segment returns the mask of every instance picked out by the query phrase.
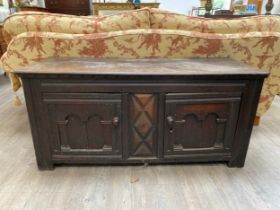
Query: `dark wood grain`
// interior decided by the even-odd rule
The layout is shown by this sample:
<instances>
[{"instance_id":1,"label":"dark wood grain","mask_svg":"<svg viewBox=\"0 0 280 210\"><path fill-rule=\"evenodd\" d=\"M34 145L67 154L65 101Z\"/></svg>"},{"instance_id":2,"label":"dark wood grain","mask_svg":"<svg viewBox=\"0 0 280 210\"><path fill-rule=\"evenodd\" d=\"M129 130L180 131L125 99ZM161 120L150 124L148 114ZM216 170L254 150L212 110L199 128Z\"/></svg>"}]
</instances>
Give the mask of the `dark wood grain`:
<instances>
[{"instance_id":1,"label":"dark wood grain","mask_svg":"<svg viewBox=\"0 0 280 210\"><path fill-rule=\"evenodd\" d=\"M267 73L226 59L162 60L127 60L51 59L16 72L22 77L38 165L40 169L52 169L54 164L69 164L73 163L90 164L119 164L201 162L218 161L227 162L229 167L243 167L248 147L254 119L262 85Z\"/></svg>"},{"instance_id":2,"label":"dark wood grain","mask_svg":"<svg viewBox=\"0 0 280 210\"><path fill-rule=\"evenodd\" d=\"M87 0L69 0L65 1L61 0L45 0L46 8L47 8L49 12L58 13L68 14L75 15L79 15L86 16L91 14L91 1Z\"/></svg>"}]
</instances>

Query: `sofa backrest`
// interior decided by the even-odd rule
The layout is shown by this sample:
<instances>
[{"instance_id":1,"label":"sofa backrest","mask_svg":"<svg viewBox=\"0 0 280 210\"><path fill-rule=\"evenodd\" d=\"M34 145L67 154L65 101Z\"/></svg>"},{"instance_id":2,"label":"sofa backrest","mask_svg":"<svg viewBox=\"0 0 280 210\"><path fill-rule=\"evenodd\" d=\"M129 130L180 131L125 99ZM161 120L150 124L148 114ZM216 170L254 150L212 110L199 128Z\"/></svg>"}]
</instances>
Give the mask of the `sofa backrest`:
<instances>
[{"instance_id":1,"label":"sofa backrest","mask_svg":"<svg viewBox=\"0 0 280 210\"><path fill-rule=\"evenodd\" d=\"M150 9L150 20L152 29L170 29L177 30L192 31L204 33L209 33L232 34L237 33L260 32L280 32L280 16L257 16L247 17L235 19L212 19L200 17L195 17L178 14L162 10L156 9Z\"/></svg>"},{"instance_id":2,"label":"sofa backrest","mask_svg":"<svg viewBox=\"0 0 280 210\"><path fill-rule=\"evenodd\" d=\"M33 12L26 12L16 13L10 16L5 20L4 25L4 34L5 40L8 44L12 38L22 33L31 31L38 32L53 32L75 34L86 34L103 32L120 31L134 29L150 29L149 9L145 9L137 10L106 16L81 16L67 15L51 13Z\"/></svg>"},{"instance_id":3,"label":"sofa backrest","mask_svg":"<svg viewBox=\"0 0 280 210\"><path fill-rule=\"evenodd\" d=\"M211 19L199 17L193 17L174 13L163 10L145 8L143 9L130 11L108 16L99 16L95 17L91 16L76 16L51 13L33 12L26 12L16 13L10 16L5 20L3 29L5 41L9 43L13 37L25 32L35 31L36 32L53 32L73 34L87 34L105 32L122 31L134 29L162 29L179 30L206 33L232 34L237 33L260 32L280 32L280 16L255 16L236 19Z\"/></svg>"}]
</instances>

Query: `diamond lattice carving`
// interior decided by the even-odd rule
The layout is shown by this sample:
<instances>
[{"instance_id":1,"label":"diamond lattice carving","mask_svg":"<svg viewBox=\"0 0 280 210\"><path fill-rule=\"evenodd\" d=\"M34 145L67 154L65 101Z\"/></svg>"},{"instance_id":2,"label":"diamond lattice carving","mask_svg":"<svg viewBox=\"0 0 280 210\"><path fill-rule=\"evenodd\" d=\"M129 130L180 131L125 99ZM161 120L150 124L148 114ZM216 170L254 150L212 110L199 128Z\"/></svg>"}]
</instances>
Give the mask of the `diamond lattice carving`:
<instances>
[{"instance_id":1,"label":"diamond lattice carving","mask_svg":"<svg viewBox=\"0 0 280 210\"><path fill-rule=\"evenodd\" d=\"M136 94L131 96L130 105L130 114L131 118L130 120L131 124L130 141L130 150L131 156L154 156L154 151L153 144L155 136L155 132L156 110L156 96L149 94Z\"/></svg>"}]
</instances>

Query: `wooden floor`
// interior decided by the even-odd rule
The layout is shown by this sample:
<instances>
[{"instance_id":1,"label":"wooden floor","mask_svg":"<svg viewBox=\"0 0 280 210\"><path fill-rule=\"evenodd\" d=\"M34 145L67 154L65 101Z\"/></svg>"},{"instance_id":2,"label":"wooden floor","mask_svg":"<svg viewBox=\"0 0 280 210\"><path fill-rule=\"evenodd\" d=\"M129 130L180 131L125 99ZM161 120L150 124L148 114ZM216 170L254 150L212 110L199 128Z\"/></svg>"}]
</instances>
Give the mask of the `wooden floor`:
<instances>
[{"instance_id":1,"label":"wooden floor","mask_svg":"<svg viewBox=\"0 0 280 210\"><path fill-rule=\"evenodd\" d=\"M79 209L113 210L117 209L132 210L155 210L159 209L170 210L202 209L213 210L239 209L250 210L280 209L280 98L276 99L271 109L262 119L261 125L255 128L252 136L251 143L245 168L241 169L231 169L223 164L196 164L190 165L115 167L58 167L53 171L41 172L37 170L26 110L25 106L13 107L13 96L8 82L0 75L0 210L17 209L39 210L44 209L72 210Z\"/></svg>"}]
</instances>

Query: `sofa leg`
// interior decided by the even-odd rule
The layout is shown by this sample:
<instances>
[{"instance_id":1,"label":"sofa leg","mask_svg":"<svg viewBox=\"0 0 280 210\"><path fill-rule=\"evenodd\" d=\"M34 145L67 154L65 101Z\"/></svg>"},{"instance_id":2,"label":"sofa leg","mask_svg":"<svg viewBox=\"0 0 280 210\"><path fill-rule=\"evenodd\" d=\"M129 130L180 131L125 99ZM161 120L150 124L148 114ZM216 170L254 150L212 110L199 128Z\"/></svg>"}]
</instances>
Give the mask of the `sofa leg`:
<instances>
[{"instance_id":1,"label":"sofa leg","mask_svg":"<svg viewBox=\"0 0 280 210\"><path fill-rule=\"evenodd\" d=\"M260 117L258 116L256 116L254 120L254 126L259 126L260 124Z\"/></svg>"}]
</instances>

